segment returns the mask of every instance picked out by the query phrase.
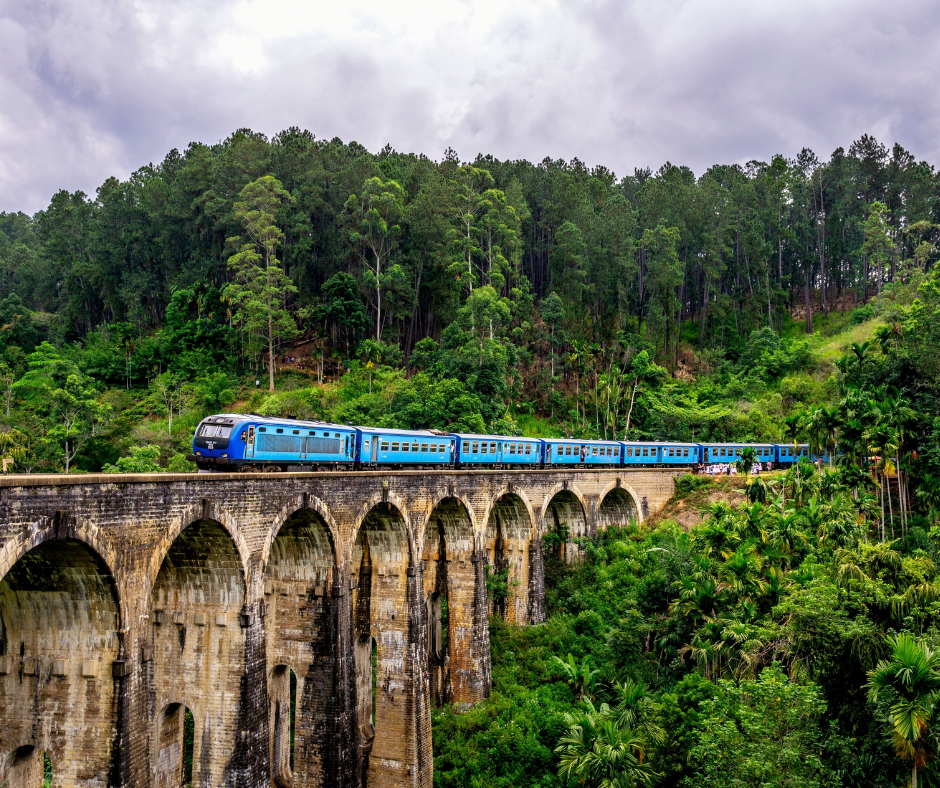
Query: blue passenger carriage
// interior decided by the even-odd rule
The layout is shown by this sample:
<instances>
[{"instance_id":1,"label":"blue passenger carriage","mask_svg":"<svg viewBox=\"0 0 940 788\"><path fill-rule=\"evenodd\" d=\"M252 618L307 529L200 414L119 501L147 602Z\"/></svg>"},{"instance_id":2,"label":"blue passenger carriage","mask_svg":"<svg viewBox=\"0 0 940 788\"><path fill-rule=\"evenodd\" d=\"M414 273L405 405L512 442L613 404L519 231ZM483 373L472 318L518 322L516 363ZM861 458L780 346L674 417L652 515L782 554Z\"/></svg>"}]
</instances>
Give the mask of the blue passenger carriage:
<instances>
[{"instance_id":1,"label":"blue passenger carriage","mask_svg":"<svg viewBox=\"0 0 940 788\"><path fill-rule=\"evenodd\" d=\"M453 435L434 430L400 430L385 428L357 427L355 431L356 439L357 462L360 467L392 467L407 468L434 467L452 463L455 455L456 441Z\"/></svg>"},{"instance_id":2,"label":"blue passenger carriage","mask_svg":"<svg viewBox=\"0 0 940 788\"><path fill-rule=\"evenodd\" d=\"M582 462L587 465L596 466L603 466L620 465L622 446L618 441L589 441L583 444L584 453Z\"/></svg>"},{"instance_id":3,"label":"blue passenger carriage","mask_svg":"<svg viewBox=\"0 0 940 788\"><path fill-rule=\"evenodd\" d=\"M693 466L699 464L699 448L698 444L692 443L664 443L660 445L660 463L669 466Z\"/></svg>"},{"instance_id":4,"label":"blue passenger carriage","mask_svg":"<svg viewBox=\"0 0 940 788\"><path fill-rule=\"evenodd\" d=\"M658 465L661 460L661 456L662 444L651 442L623 442L623 464L629 466L637 466L641 467L645 466Z\"/></svg>"},{"instance_id":5,"label":"blue passenger carriage","mask_svg":"<svg viewBox=\"0 0 940 788\"><path fill-rule=\"evenodd\" d=\"M809 446L806 444L798 444L795 446L792 444L776 444L775 447L777 455L776 463L787 466L797 462L801 459L813 459L810 454Z\"/></svg>"},{"instance_id":6,"label":"blue passenger carriage","mask_svg":"<svg viewBox=\"0 0 940 788\"><path fill-rule=\"evenodd\" d=\"M760 446L756 444L744 443L708 443L701 444L702 452L702 461L704 465L721 464L729 464L736 463L741 457L742 451L748 447L755 449L755 459L760 462L775 461L775 453L773 445Z\"/></svg>"},{"instance_id":7,"label":"blue passenger carriage","mask_svg":"<svg viewBox=\"0 0 940 788\"><path fill-rule=\"evenodd\" d=\"M540 439L508 436L465 434L456 433L452 436L457 440L457 463L459 467L531 466L538 467L542 460L542 443Z\"/></svg>"},{"instance_id":8,"label":"blue passenger carriage","mask_svg":"<svg viewBox=\"0 0 940 788\"><path fill-rule=\"evenodd\" d=\"M567 466L581 464L590 450L590 442L572 439L557 439L553 438L543 440L544 462L546 466Z\"/></svg>"}]
</instances>

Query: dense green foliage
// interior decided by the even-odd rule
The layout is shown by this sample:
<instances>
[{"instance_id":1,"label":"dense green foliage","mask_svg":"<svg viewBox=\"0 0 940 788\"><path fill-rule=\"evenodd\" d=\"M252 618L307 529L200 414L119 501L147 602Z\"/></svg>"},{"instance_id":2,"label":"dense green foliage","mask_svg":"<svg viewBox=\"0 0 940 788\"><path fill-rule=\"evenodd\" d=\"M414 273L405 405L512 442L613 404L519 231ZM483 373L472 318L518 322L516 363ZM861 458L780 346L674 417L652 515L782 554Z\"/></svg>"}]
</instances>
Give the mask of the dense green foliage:
<instances>
[{"instance_id":1,"label":"dense green foliage","mask_svg":"<svg viewBox=\"0 0 940 788\"><path fill-rule=\"evenodd\" d=\"M809 465L766 480L767 503L714 504L703 522L687 532L668 522L649 532L630 526L583 541L584 561L568 566L546 551L549 620L538 627L516 628L491 620L495 691L488 701L462 714L448 707L435 711L436 785L563 785L569 785L772 786L898 786L909 772L908 751L898 746L898 698L913 696L919 722L906 730L930 779L938 732L934 724L940 668L928 645L940 641L940 542L918 525L895 541L872 541L880 526L880 515L856 497L852 473L820 471ZM922 690L905 694L892 633L926 651L917 674ZM614 761L624 782L604 784L601 773ZM845 516L852 524L838 532L827 523ZM819 504L823 489L834 500ZM719 485L710 478L701 490Z\"/></svg>"}]
</instances>

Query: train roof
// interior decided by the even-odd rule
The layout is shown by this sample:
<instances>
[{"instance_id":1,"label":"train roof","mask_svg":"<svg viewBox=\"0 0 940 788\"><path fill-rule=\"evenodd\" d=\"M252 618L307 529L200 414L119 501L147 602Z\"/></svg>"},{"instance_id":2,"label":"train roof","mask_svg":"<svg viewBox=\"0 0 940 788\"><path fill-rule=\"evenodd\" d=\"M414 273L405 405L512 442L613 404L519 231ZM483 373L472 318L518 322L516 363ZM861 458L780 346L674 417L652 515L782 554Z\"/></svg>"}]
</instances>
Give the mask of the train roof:
<instances>
[{"instance_id":1,"label":"train roof","mask_svg":"<svg viewBox=\"0 0 940 788\"><path fill-rule=\"evenodd\" d=\"M757 446L774 446L775 444L768 442L754 441L756 442L709 442L699 444L705 447L722 447Z\"/></svg>"},{"instance_id":2,"label":"train roof","mask_svg":"<svg viewBox=\"0 0 940 788\"><path fill-rule=\"evenodd\" d=\"M520 436L491 435L487 434L459 433L451 433L462 439L479 439L488 441L493 440L520 441L539 441L544 439L538 438Z\"/></svg>"},{"instance_id":3,"label":"train roof","mask_svg":"<svg viewBox=\"0 0 940 788\"><path fill-rule=\"evenodd\" d=\"M363 432L387 435L433 438L450 438L452 434L439 431L427 430L405 430L392 428L374 427L358 426L354 428Z\"/></svg>"},{"instance_id":4,"label":"train roof","mask_svg":"<svg viewBox=\"0 0 940 788\"><path fill-rule=\"evenodd\" d=\"M573 438L545 438L541 440L552 441L572 442L583 443L610 444L619 444L620 441L613 439L595 439Z\"/></svg>"},{"instance_id":5,"label":"train roof","mask_svg":"<svg viewBox=\"0 0 940 788\"><path fill-rule=\"evenodd\" d=\"M212 423L218 421L250 421L284 425L301 425L307 427L353 430L351 426L319 421L280 417L270 417L253 414L224 413L212 415L202 420L206 423Z\"/></svg>"},{"instance_id":6,"label":"train roof","mask_svg":"<svg viewBox=\"0 0 940 788\"><path fill-rule=\"evenodd\" d=\"M653 446L674 446L691 447L701 445L692 441L686 442L675 442L653 441L620 441L626 445Z\"/></svg>"}]
</instances>

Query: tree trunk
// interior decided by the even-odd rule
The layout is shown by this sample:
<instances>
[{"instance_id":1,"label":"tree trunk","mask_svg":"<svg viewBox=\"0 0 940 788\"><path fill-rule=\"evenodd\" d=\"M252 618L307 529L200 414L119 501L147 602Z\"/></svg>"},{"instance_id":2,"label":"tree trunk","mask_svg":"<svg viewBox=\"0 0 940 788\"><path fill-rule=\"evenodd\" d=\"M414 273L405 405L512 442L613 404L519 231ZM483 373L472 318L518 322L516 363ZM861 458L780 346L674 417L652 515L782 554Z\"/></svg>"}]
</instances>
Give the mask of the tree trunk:
<instances>
[{"instance_id":1,"label":"tree trunk","mask_svg":"<svg viewBox=\"0 0 940 788\"><path fill-rule=\"evenodd\" d=\"M635 397L639 381L639 377L635 380L631 396L630 404L626 420L626 426L624 434L624 440L628 440L628 436L631 420Z\"/></svg>"},{"instance_id":2,"label":"tree trunk","mask_svg":"<svg viewBox=\"0 0 940 788\"><path fill-rule=\"evenodd\" d=\"M806 323L806 331L807 335L811 335L813 331L812 309L810 291L810 271L808 267L806 275L805 305L806 311L805 321Z\"/></svg>"},{"instance_id":3,"label":"tree trunk","mask_svg":"<svg viewBox=\"0 0 940 788\"><path fill-rule=\"evenodd\" d=\"M268 328L268 340L269 362L269 391L274 392L274 356L273 352L274 342L272 320L269 309Z\"/></svg>"}]
</instances>

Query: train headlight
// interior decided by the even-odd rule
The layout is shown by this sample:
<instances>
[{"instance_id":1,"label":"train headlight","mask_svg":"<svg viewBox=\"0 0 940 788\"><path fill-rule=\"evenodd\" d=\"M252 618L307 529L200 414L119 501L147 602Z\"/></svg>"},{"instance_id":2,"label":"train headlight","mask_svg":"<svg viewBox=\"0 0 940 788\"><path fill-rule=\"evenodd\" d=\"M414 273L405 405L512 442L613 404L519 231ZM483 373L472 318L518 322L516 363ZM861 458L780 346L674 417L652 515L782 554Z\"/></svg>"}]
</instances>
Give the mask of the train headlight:
<instances>
[{"instance_id":1,"label":"train headlight","mask_svg":"<svg viewBox=\"0 0 940 788\"><path fill-rule=\"evenodd\" d=\"M200 451L196 451L196 454L197 456L201 456L201 452Z\"/></svg>"},{"instance_id":2,"label":"train headlight","mask_svg":"<svg viewBox=\"0 0 940 788\"><path fill-rule=\"evenodd\" d=\"M223 453L221 456L224 458L227 458L227 453Z\"/></svg>"}]
</instances>

